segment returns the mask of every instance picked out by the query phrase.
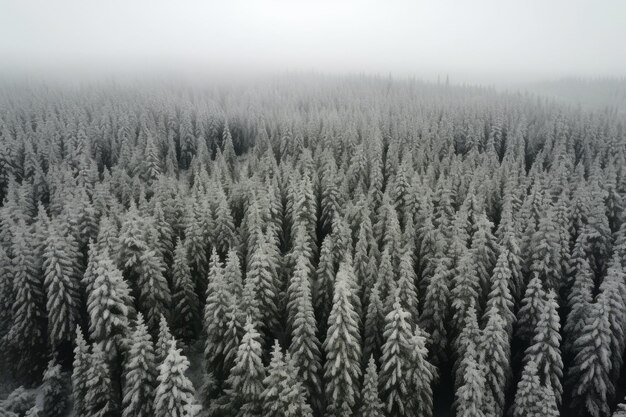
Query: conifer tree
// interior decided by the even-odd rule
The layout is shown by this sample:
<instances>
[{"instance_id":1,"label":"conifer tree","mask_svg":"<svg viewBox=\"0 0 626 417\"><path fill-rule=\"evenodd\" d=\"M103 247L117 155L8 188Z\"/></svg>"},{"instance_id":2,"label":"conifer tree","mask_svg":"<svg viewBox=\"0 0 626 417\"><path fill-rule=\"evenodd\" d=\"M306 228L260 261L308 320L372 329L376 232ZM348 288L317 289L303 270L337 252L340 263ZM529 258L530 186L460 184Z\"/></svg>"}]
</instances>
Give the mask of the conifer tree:
<instances>
[{"instance_id":1,"label":"conifer tree","mask_svg":"<svg viewBox=\"0 0 626 417\"><path fill-rule=\"evenodd\" d=\"M244 327L245 332L238 349L234 365L227 379L225 393L215 406L215 411L219 411L221 415L240 417L246 417L261 416L262 411L265 373L261 358L262 354L261 338L249 316Z\"/></svg>"},{"instance_id":2,"label":"conifer tree","mask_svg":"<svg viewBox=\"0 0 626 417\"><path fill-rule=\"evenodd\" d=\"M610 326L603 295L597 302L591 305L580 334L574 342L573 349L576 354L573 365L569 369L566 381L571 391L572 398L570 408L583 407L593 417L598 417L610 414L607 400L612 395L613 387L609 376L611 364L610 359L610 346L611 342L610 333Z\"/></svg>"},{"instance_id":3,"label":"conifer tree","mask_svg":"<svg viewBox=\"0 0 626 417\"><path fill-rule=\"evenodd\" d=\"M311 403L316 410L321 410L322 406L321 402L322 392L321 382L319 373L321 369L321 358L319 341L316 334L317 328L312 303L309 276L301 275L296 272L290 286L294 299L290 309L293 315L290 326L291 330L291 342L289 350L292 360L311 398ZM302 256L298 263L300 267L303 258Z\"/></svg>"},{"instance_id":4,"label":"conifer tree","mask_svg":"<svg viewBox=\"0 0 626 417\"><path fill-rule=\"evenodd\" d=\"M487 415L502 415L505 405L505 396L509 379L511 373L510 364L510 352L509 337L507 332L506 325L497 308L492 306L487 312L486 316L487 322L480 339L478 360L485 368L485 389L483 394L484 398L483 412Z\"/></svg>"},{"instance_id":5,"label":"conifer tree","mask_svg":"<svg viewBox=\"0 0 626 417\"><path fill-rule=\"evenodd\" d=\"M9 347L14 356L14 365L19 374L30 382L38 378L41 374L43 366L41 359L44 355L46 339L45 332L45 318L43 296L43 285L38 273L32 245L29 241L28 228L22 220L13 230L13 284L15 297L12 304L12 314L13 320L11 328L7 336Z\"/></svg>"},{"instance_id":6,"label":"conifer tree","mask_svg":"<svg viewBox=\"0 0 626 417\"><path fill-rule=\"evenodd\" d=\"M44 252L44 263L45 277L44 282L47 296L48 330L51 344L56 345L64 341L71 341L79 316L80 301L79 296L79 287L76 264L78 263L78 248L71 235L63 236L59 227L52 223L46 241L46 248Z\"/></svg>"},{"instance_id":7,"label":"conifer tree","mask_svg":"<svg viewBox=\"0 0 626 417\"><path fill-rule=\"evenodd\" d=\"M383 407L384 407L380 399L378 387L379 385L378 374L375 361L372 355L370 357L364 379L363 388L361 394L361 400L360 415L363 417L384 417Z\"/></svg>"},{"instance_id":8,"label":"conifer tree","mask_svg":"<svg viewBox=\"0 0 626 417\"><path fill-rule=\"evenodd\" d=\"M72 382L73 407L76 415L84 415L87 409L86 400L87 388L86 390L87 378L87 374L89 367L89 350L83 336L82 332L78 326L76 330L73 367Z\"/></svg>"},{"instance_id":9,"label":"conifer tree","mask_svg":"<svg viewBox=\"0 0 626 417\"><path fill-rule=\"evenodd\" d=\"M450 302L450 292L449 288L451 280L451 271L448 269L449 259L445 258L440 258L434 273L427 287L423 310L420 319L420 326L426 330L430 335L430 342L434 356L440 360L444 361L448 358L446 353L448 342L448 325L447 321L450 316L449 306Z\"/></svg>"},{"instance_id":10,"label":"conifer tree","mask_svg":"<svg viewBox=\"0 0 626 417\"><path fill-rule=\"evenodd\" d=\"M500 253L494 269L491 281L491 291L489 292L487 304L487 311L494 307L503 320L509 341L512 337L513 325L516 316L513 314L514 302L511 292L510 287L512 275L508 265L508 249L503 249Z\"/></svg>"},{"instance_id":11,"label":"conifer tree","mask_svg":"<svg viewBox=\"0 0 626 417\"><path fill-rule=\"evenodd\" d=\"M195 291L190 269L187 260L187 254L183 243L178 238L176 245L172 270L172 315L175 331L178 337L185 339L192 339L196 334L200 315L199 312L199 301Z\"/></svg>"},{"instance_id":12,"label":"conifer tree","mask_svg":"<svg viewBox=\"0 0 626 417\"><path fill-rule=\"evenodd\" d=\"M237 328L239 319L236 305L236 300L230 292L224 276L224 270L215 251L211 259L207 297L204 312L204 327L207 334L205 346L205 358L208 369L220 383L225 380L235 358L241 335ZM254 292L250 297L255 297Z\"/></svg>"},{"instance_id":13,"label":"conifer tree","mask_svg":"<svg viewBox=\"0 0 626 417\"><path fill-rule=\"evenodd\" d=\"M88 357L88 361L86 369L86 378L84 403L85 409L85 415L99 417L112 417L117 415L119 408L113 391L110 370L104 352L98 344L92 345L92 352Z\"/></svg>"},{"instance_id":14,"label":"conifer tree","mask_svg":"<svg viewBox=\"0 0 626 417\"><path fill-rule=\"evenodd\" d=\"M549 381L546 386L542 386L538 373L537 364L531 359L526 362L522 373L521 378L518 384L513 407L513 417L524 417L528 416L537 417L546 416L555 417L559 415L556 403Z\"/></svg>"},{"instance_id":15,"label":"conifer tree","mask_svg":"<svg viewBox=\"0 0 626 417\"><path fill-rule=\"evenodd\" d=\"M288 417L312 417L313 414L310 406L306 400L308 396L306 390L298 379L296 369L291 362L289 355L284 359L280 346L276 340L272 353L272 358L268 367L267 374L264 380L263 403L262 411L264 416Z\"/></svg>"},{"instance_id":16,"label":"conifer tree","mask_svg":"<svg viewBox=\"0 0 626 417\"><path fill-rule=\"evenodd\" d=\"M122 417L149 417L153 415L154 392L156 377L156 367L154 349L151 337L143 320L143 316L139 312L129 343L128 357L124 364L122 405L123 405Z\"/></svg>"},{"instance_id":17,"label":"conifer tree","mask_svg":"<svg viewBox=\"0 0 626 417\"><path fill-rule=\"evenodd\" d=\"M375 282L371 290L365 319L364 332L364 342L363 351L364 355L372 356L375 358L379 358L381 354L381 349L384 343L383 334L385 323L385 315L383 309L383 304L380 298L378 288L379 284Z\"/></svg>"},{"instance_id":18,"label":"conifer tree","mask_svg":"<svg viewBox=\"0 0 626 417\"><path fill-rule=\"evenodd\" d=\"M247 272L246 280L250 280L254 284L255 292L255 298L257 299L263 325L263 330L264 338L267 339L272 332L276 331L278 326L276 301L278 294L276 283L275 273L270 262L266 239L262 238L257 248L252 255L249 268Z\"/></svg>"},{"instance_id":19,"label":"conifer tree","mask_svg":"<svg viewBox=\"0 0 626 417\"><path fill-rule=\"evenodd\" d=\"M526 360L532 360L537 367L537 372L540 379L544 385L550 384L552 390L554 394L556 405L560 404L562 392L561 380L563 376L563 365L561 357L560 345L561 337L559 333L560 327L560 319L558 313L558 305L554 291L550 290L547 295L538 319L531 345L527 349L525 353Z\"/></svg>"},{"instance_id":20,"label":"conifer tree","mask_svg":"<svg viewBox=\"0 0 626 417\"><path fill-rule=\"evenodd\" d=\"M518 322L517 333L520 338L528 344L531 340L542 310L546 295L541 281L539 275L535 274L528 284L517 315Z\"/></svg>"},{"instance_id":21,"label":"conifer tree","mask_svg":"<svg viewBox=\"0 0 626 417\"><path fill-rule=\"evenodd\" d=\"M381 392L386 413L401 416L413 416L414 411L411 402L411 397L415 394L408 391L410 385L409 380L410 376L409 357L409 340L411 336L411 331L409 323L410 314L401 306L398 295L392 309L386 316L384 334L385 342L382 348L381 365Z\"/></svg>"},{"instance_id":22,"label":"conifer tree","mask_svg":"<svg viewBox=\"0 0 626 417\"><path fill-rule=\"evenodd\" d=\"M459 417L484 417L484 392L485 382L484 371L479 363L477 359L477 353L471 348L465 351L465 355L462 360L464 362L463 367L465 371L462 377L462 382L456 391L455 395L456 415Z\"/></svg>"},{"instance_id":23,"label":"conifer tree","mask_svg":"<svg viewBox=\"0 0 626 417\"><path fill-rule=\"evenodd\" d=\"M137 283L139 290L138 302L141 310L145 316L146 323L151 331L156 331L161 315L169 316L169 308L171 301L171 293L167 281L163 275L164 269L163 263L154 251L148 250L143 253L140 260L139 275Z\"/></svg>"},{"instance_id":24,"label":"conifer tree","mask_svg":"<svg viewBox=\"0 0 626 417\"><path fill-rule=\"evenodd\" d=\"M64 415L67 407L67 395L65 385L65 381L61 372L61 367L54 359L49 362L43 378L43 417L60 417Z\"/></svg>"},{"instance_id":25,"label":"conifer tree","mask_svg":"<svg viewBox=\"0 0 626 417\"><path fill-rule=\"evenodd\" d=\"M328 318L332 304L333 296L333 285L335 277L335 269L333 257L334 245L332 234L328 234L324 239L321 246L319 262L316 270L313 288L313 302L317 320L319 324L321 334L325 334L326 325L328 322Z\"/></svg>"},{"instance_id":26,"label":"conifer tree","mask_svg":"<svg viewBox=\"0 0 626 417\"><path fill-rule=\"evenodd\" d=\"M159 325L158 335L155 346L155 354L156 364L161 364L165 359L169 351L170 345L170 341L174 339L172 335L167 321L165 317L161 315Z\"/></svg>"},{"instance_id":27,"label":"conifer tree","mask_svg":"<svg viewBox=\"0 0 626 417\"><path fill-rule=\"evenodd\" d=\"M131 308L131 302L130 291L121 273L108 257L107 251L99 255L95 261L92 271L94 278L91 288L87 295L87 308L89 316L89 333L93 341L102 344L101 348L106 354L108 358L113 358L116 352L124 348L124 339L128 331Z\"/></svg>"},{"instance_id":28,"label":"conifer tree","mask_svg":"<svg viewBox=\"0 0 626 417\"><path fill-rule=\"evenodd\" d=\"M169 346L167 355L162 363L158 367L157 387L154 394L154 404L153 408L155 417L195 417L201 409L196 403L194 396L194 389L192 384L185 374L189 366L189 362L186 357L182 355L180 349L177 349L175 341L171 338L167 346Z\"/></svg>"},{"instance_id":29,"label":"conifer tree","mask_svg":"<svg viewBox=\"0 0 626 417\"><path fill-rule=\"evenodd\" d=\"M350 415L355 404L358 391L358 382L361 370L360 365L361 359L360 338L358 325L359 317L352 304L349 277L341 270L337 275L335 283L332 309L329 316L327 334L323 346L326 356L326 361L324 365L324 378L326 389L327 413L332 416Z\"/></svg>"}]
</instances>

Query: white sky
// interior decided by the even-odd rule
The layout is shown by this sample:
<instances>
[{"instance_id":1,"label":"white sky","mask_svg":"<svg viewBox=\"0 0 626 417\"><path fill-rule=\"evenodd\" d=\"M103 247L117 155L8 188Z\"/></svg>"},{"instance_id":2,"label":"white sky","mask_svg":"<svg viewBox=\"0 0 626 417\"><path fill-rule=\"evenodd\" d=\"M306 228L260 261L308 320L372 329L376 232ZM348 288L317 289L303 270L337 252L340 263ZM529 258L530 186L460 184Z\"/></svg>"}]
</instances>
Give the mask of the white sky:
<instances>
[{"instance_id":1,"label":"white sky","mask_svg":"<svg viewBox=\"0 0 626 417\"><path fill-rule=\"evenodd\" d=\"M356 72L423 76L444 75L484 78L492 76L536 78L568 76L626 76L626 0L433 0L429 1L285 0L182 0L178 1L116 0L0 0L0 70L27 70L63 73L72 70L168 70L198 72L210 70L251 72L292 70L334 72Z\"/></svg>"}]
</instances>

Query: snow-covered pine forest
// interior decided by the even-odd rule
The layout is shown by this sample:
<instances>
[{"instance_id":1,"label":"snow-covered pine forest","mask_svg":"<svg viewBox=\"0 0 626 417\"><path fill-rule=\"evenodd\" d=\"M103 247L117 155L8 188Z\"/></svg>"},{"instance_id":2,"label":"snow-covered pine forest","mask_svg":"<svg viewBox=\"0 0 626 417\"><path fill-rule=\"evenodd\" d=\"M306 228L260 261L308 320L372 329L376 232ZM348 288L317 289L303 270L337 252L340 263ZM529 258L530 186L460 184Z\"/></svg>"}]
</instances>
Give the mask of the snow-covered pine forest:
<instances>
[{"instance_id":1,"label":"snow-covered pine forest","mask_svg":"<svg viewBox=\"0 0 626 417\"><path fill-rule=\"evenodd\" d=\"M0 380L4 385L0 416L160 417L349 417L478 417L623 416L626 309L626 222L626 135L623 117L614 110L588 111L525 94L498 93L492 89L359 76L341 77L295 75L213 87L84 85L73 89L39 85L4 87L0 111Z\"/></svg>"}]
</instances>

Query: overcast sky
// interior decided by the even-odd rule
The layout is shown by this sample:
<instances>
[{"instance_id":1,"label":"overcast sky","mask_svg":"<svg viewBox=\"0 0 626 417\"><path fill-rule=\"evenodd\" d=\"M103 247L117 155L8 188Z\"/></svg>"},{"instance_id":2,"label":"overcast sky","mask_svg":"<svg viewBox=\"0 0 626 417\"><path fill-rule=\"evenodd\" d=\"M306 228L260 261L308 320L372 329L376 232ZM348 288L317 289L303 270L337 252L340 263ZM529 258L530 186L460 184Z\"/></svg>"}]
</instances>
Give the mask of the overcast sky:
<instances>
[{"instance_id":1,"label":"overcast sky","mask_svg":"<svg viewBox=\"0 0 626 417\"><path fill-rule=\"evenodd\" d=\"M626 76L626 0L431 0L395 1L319 0L315 1L281 0L164 1L124 0L58 0L54 1L0 0L0 69L57 72L81 69L106 71L132 68L137 71L168 70L199 72L207 70L252 72L259 71L292 71L355 72L426 76L449 74L453 77L487 79L492 76L536 78L552 78L564 76Z\"/></svg>"}]
</instances>

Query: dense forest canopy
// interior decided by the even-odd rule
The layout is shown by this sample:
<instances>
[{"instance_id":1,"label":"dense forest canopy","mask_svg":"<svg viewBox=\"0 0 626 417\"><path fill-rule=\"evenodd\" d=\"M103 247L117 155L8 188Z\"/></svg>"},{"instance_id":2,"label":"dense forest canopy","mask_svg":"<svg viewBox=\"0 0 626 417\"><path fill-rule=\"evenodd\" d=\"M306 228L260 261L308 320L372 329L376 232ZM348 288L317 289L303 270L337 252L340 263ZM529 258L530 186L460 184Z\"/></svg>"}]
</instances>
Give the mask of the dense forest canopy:
<instances>
[{"instance_id":1,"label":"dense forest canopy","mask_svg":"<svg viewBox=\"0 0 626 417\"><path fill-rule=\"evenodd\" d=\"M614 111L588 111L525 94L503 94L491 89L360 76L341 77L293 75L217 86L82 85L72 88L38 85L4 86L0 105L0 376L22 385L0 404L0 415L13 416L64 416L70 406L76 416L172 417L187 416L364 416L423 417L450 415L466 417L625 416L623 359L626 348L626 223L626 136L623 115ZM31 387L41 386L44 404L35 406ZM190 360L202 369L189 370Z\"/></svg>"}]
</instances>

